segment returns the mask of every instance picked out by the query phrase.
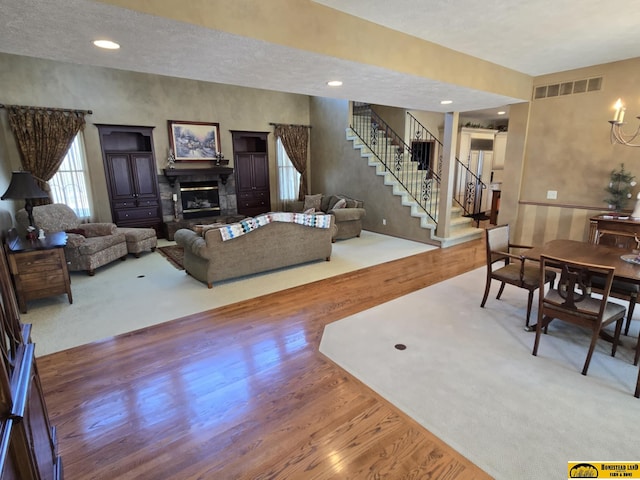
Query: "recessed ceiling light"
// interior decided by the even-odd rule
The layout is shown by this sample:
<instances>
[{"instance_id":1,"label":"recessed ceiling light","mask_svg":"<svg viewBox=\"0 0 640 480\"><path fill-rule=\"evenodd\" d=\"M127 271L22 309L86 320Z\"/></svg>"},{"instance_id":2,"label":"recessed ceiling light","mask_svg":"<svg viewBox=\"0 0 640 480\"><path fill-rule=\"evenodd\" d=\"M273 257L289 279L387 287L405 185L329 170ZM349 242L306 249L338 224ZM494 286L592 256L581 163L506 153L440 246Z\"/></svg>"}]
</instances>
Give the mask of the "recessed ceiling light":
<instances>
[{"instance_id":1,"label":"recessed ceiling light","mask_svg":"<svg viewBox=\"0 0 640 480\"><path fill-rule=\"evenodd\" d=\"M451 100L443 100L439 103L442 105L446 105L451 104L454 102Z\"/></svg>"},{"instance_id":2,"label":"recessed ceiling light","mask_svg":"<svg viewBox=\"0 0 640 480\"><path fill-rule=\"evenodd\" d=\"M100 48L106 49L115 50L120 48L120 45L112 41L108 40L96 40L92 43L96 46Z\"/></svg>"},{"instance_id":3,"label":"recessed ceiling light","mask_svg":"<svg viewBox=\"0 0 640 480\"><path fill-rule=\"evenodd\" d=\"M507 113L504 111L498 111L497 114L500 115L504 115Z\"/></svg>"},{"instance_id":4,"label":"recessed ceiling light","mask_svg":"<svg viewBox=\"0 0 640 480\"><path fill-rule=\"evenodd\" d=\"M327 84L328 86L335 87L342 86L343 82L338 80L328 81Z\"/></svg>"}]
</instances>

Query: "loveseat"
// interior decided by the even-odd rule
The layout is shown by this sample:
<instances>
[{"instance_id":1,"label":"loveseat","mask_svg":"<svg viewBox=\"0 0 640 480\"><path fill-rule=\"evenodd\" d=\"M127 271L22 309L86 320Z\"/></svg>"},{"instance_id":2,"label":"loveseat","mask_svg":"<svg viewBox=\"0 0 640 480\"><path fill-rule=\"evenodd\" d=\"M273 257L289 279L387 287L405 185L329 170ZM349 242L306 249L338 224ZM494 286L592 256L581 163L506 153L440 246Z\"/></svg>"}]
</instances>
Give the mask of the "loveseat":
<instances>
[{"instance_id":1,"label":"loveseat","mask_svg":"<svg viewBox=\"0 0 640 480\"><path fill-rule=\"evenodd\" d=\"M304 201L292 202L292 210L295 212L307 212L313 209L317 212L321 212L335 216L335 222L337 229L332 241L346 239L360 236L362 229L362 219L366 214L363 202L349 197L345 195L330 195L317 194L313 195L306 195Z\"/></svg>"},{"instance_id":2,"label":"loveseat","mask_svg":"<svg viewBox=\"0 0 640 480\"><path fill-rule=\"evenodd\" d=\"M188 229L178 229L174 236L176 243L184 248L184 266L187 273L212 288L213 282L239 277L318 260L330 260L332 249L332 237L335 232L334 217L326 215L310 215L298 214L297 220L303 218L307 225L290 221L271 221L253 229L249 225L274 213L254 218L250 218L228 226L205 228L200 234ZM239 235L223 241L223 234L233 230ZM309 226L308 222L321 222L328 227ZM282 213L277 215L286 216Z\"/></svg>"},{"instance_id":3,"label":"loveseat","mask_svg":"<svg viewBox=\"0 0 640 480\"><path fill-rule=\"evenodd\" d=\"M67 242L64 249L69 271L87 271L90 276L95 275L95 269L118 259L125 260L128 253L125 234L118 231L116 225L112 223L82 223L71 208L63 204L48 204L50 205L34 206L33 211L34 222L37 227L43 229L45 233L65 231L67 235ZM26 210L22 209L15 214L17 223L24 229L30 226Z\"/></svg>"}]
</instances>

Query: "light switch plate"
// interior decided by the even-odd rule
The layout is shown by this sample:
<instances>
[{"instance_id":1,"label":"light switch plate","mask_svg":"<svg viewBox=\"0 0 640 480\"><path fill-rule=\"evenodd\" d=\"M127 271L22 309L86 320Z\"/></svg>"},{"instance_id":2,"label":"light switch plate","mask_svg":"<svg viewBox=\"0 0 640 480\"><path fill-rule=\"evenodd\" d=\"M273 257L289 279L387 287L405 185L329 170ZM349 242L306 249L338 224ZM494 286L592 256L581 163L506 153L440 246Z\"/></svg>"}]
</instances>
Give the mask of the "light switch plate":
<instances>
[{"instance_id":1,"label":"light switch plate","mask_svg":"<svg viewBox=\"0 0 640 480\"><path fill-rule=\"evenodd\" d=\"M552 190L548 190L547 193L547 199L557 199L557 191Z\"/></svg>"}]
</instances>

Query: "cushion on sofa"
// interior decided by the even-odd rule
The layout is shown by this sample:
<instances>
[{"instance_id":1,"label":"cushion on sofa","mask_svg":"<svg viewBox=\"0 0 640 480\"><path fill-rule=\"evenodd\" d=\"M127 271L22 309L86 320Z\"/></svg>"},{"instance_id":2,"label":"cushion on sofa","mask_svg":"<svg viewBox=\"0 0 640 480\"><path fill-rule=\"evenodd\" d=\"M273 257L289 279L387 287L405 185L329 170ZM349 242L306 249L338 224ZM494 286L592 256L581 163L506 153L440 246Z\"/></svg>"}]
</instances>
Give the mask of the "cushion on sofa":
<instances>
[{"instance_id":1,"label":"cushion on sofa","mask_svg":"<svg viewBox=\"0 0 640 480\"><path fill-rule=\"evenodd\" d=\"M316 211L321 209L321 205L323 194L316 194L314 195L305 195L304 205L303 208L303 212L313 207Z\"/></svg>"},{"instance_id":2,"label":"cushion on sofa","mask_svg":"<svg viewBox=\"0 0 640 480\"><path fill-rule=\"evenodd\" d=\"M328 212L336 208L352 208L359 207L358 201L343 195L332 195L327 198L326 204L326 210L324 210ZM340 206L335 207L339 204Z\"/></svg>"},{"instance_id":3,"label":"cushion on sofa","mask_svg":"<svg viewBox=\"0 0 640 480\"><path fill-rule=\"evenodd\" d=\"M347 203L346 199L341 199L337 201L333 207L334 211L336 209L346 208L347 204Z\"/></svg>"}]
</instances>

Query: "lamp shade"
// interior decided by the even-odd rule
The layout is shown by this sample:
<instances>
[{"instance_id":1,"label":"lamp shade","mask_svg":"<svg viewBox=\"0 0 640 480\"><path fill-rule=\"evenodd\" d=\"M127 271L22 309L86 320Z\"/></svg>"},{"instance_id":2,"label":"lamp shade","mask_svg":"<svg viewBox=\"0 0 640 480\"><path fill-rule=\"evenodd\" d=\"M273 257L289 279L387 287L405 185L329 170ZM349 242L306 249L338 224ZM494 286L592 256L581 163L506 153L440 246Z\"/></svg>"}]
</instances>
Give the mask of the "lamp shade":
<instances>
[{"instance_id":1,"label":"lamp shade","mask_svg":"<svg viewBox=\"0 0 640 480\"><path fill-rule=\"evenodd\" d=\"M1 197L2 200L9 199L22 199L47 198L49 195L40 188L36 183L30 172L24 171L20 171L18 172L12 172L12 177L9 185L6 191Z\"/></svg>"}]
</instances>

